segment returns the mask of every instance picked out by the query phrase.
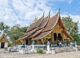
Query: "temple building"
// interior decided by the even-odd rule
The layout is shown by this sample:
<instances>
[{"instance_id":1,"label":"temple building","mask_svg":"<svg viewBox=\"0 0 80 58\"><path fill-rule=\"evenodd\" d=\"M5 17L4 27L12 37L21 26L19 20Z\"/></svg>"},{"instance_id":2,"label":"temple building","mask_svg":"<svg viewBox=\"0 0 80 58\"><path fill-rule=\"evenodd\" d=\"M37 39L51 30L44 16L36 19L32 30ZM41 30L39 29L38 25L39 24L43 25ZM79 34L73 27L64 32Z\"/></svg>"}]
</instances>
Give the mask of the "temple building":
<instances>
[{"instance_id":1,"label":"temple building","mask_svg":"<svg viewBox=\"0 0 80 58\"><path fill-rule=\"evenodd\" d=\"M7 36L3 34L0 38L0 48L7 48L8 46L8 41Z\"/></svg>"},{"instance_id":2,"label":"temple building","mask_svg":"<svg viewBox=\"0 0 80 58\"><path fill-rule=\"evenodd\" d=\"M48 40L51 44L57 44L55 43L67 41L69 42L73 40L73 39L70 35L66 28L62 19L61 20L60 12L57 13L57 14L51 17L50 14L46 17L44 17L44 15L35 22L30 25L23 37L23 38L16 40L16 44L31 44L32 41L35 41L35 44L46 44Z\"/></svg>"}]
</instances>

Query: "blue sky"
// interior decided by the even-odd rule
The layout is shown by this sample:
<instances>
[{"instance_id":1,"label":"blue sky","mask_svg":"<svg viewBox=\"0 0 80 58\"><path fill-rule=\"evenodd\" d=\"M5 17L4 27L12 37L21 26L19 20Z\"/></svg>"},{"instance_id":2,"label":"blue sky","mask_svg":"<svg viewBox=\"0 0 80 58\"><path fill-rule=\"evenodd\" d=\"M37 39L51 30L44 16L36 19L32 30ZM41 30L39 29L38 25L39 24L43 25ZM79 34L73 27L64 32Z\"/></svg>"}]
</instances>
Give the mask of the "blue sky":
<instances>
[{"instance_id":1,"label":"blue sky","mask_svg":"<svg viewBox=\"0 0 80 58\"><path fill-rule=\"evenodd\" d=\"M3 22L8 25L12 26L18 24L20 24L22 26L26 26L31 24L35 17L39 18L40 17L41 17L44 11L45 15L46 17L51 9L51 16L53 16L57 12L60 7L61 11L61 16L71 16L72 19L73 17L73 21L77 21L75 22L79 21L79 27L80 25L80 0L0 0L0 22ZM80 27L79 28L80 30Z\"/></svg>"},{"instance_id":2,"label":"blue sky","mask_svg":"<svg viewBox=\"0 0 80 58\"><path fill-rule=\"evenodd\" d=\"M67 14L64 12L66 12L73 15L80 15L80 1L78 0L63 0L60 2L61 1L53 3L56 4L51 6L55 8L57 8L55 9L61 8L62 13L63 13ZM62 3L62 1L63 1L63 2Z\"/></svg>"}]
</instances>

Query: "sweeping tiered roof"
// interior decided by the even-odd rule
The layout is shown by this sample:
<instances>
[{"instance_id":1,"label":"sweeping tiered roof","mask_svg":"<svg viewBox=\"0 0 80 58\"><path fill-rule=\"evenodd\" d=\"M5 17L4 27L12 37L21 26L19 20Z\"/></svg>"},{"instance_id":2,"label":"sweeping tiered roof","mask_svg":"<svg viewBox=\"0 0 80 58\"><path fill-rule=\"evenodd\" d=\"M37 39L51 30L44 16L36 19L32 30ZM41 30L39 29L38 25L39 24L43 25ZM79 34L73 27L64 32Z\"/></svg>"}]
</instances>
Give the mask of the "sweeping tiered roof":
<instances>
[{"instance_id":1,"label":"sweeping tiered roof","mask_svg":"<svg viewBox=\"0 0 80 58\"><path fill-rule=\"evenodd\" d=\"M33 40L41 39L46 36L52 32L52 28L53 30L54 28L57 24L59 21L61 25L64 30L63 32L71 39L73 38L68 34L68 33L64 25L62 19L61 21L60 13L57 13L57 14L51 17L50 16L50 15L44 18L44 16L41 17L38 21L33 23L34 24L31 24L27 31L26 35L22 38L25 39L31 38Z\"/></svg>"}]
</instances>

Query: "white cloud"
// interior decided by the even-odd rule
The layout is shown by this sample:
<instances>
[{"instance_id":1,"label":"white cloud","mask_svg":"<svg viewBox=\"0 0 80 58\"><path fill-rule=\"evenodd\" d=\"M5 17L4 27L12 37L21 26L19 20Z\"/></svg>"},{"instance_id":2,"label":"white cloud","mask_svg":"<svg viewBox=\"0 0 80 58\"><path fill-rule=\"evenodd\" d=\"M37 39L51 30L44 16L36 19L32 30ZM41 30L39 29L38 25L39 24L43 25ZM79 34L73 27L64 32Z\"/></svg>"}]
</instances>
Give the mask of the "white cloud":
<instances>
[{"instance_id":1,"label":"white cloud","mask_svg":"<svg viewBox=\"0 0 80 58\"><path fill-rule=\"evenodd\" d=\"M66 2L70 4L74 1L72 0L0 0L0 21L2 21L7 24L11 26L16 24L25 25L23 26L27 25L31 24L31 23L34 19L36 17L41 17L44 11L45 11L45 16L48 15L49 9L50 11L52 7L50 6L49 5L49 4L53 4L54 6L54 2ZM71 18L73 18L73 21L79 21L79 24L80 22L79 18L80 20L80 16L78 15L71 15L70 14ZM51 16L57 11L53 10L51 12ZM68 16L66 14L64 15L64 13L62 16ZM48 2L50 1L53 3ZM80 27L79 28L80 30Z\"/></svg>"},{"instance_id":2,"label":"white cloud","mask_svg":"<svg viewBox=\"0 0 80 58\"><path fill-rule=\"evenodd\" d=\"M35 17L41 17L43 12L45 11L45 17L47 15L50 9L52 8L46 4L48 4L48 0L0 0L0 18L1 20L0 21L2 21L5 22L6 24L13 25L18 23L18 24L21 24L22 25L23 24L24 25L25 23L23 21L26 21L26 25L29 25L34 20ZM11 23L14 23L14 24ZM9 22L11 22L9 23ZM53 11L52 12L53 12ZM23 21L22 20L23 20ZM5 22L6 21L6 22ZM28 23L28 24L27 23Z\"/></svg>"},{"instance_id":3,"label":"white cloud","mask_svg":"<svg viewBox=\"0 0 80 58\"><path fill-rule=\"evenodd\" d=\"M74 22L79 22L80 24L80 15L74 15L76 16L73 15L71 16Z\"/></svg>"},{"instance_id":4,"label":"white cloud","mask_svg":"<svg viewBox=\"0 0 80 58\"><path fill-rule=\"evenodd\" d=\"M52 7L47 6L46 3L47 3L46 0L42 1L44 0L27 0L27 3L26 0L20 0L18 1L14 0L13 3L14 8L19 12L22 14L20 15L24 15L24 18L31 19L32 19L36 16L41 16L42 14L42 12L46 11L47 14L51 8Z\"/></svg>"}]
</instances>

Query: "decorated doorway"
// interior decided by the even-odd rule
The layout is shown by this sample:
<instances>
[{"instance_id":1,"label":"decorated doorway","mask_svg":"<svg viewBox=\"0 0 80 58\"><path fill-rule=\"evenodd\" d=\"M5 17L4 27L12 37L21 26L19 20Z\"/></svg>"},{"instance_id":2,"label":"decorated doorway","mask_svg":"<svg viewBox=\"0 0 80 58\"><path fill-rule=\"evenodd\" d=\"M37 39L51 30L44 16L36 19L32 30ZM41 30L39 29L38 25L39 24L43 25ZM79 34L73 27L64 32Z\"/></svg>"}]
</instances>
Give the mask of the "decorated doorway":
<instances>
[{"instance_id":1,"label":"decorated doorway","mask_svg":"<svg viewBox=\"0 0 80 58\"><path fill-rule=\"evenodd\" d=\"M4 48L4 44L6 43L2 42L1 44L1 48Z\"/></svg>"},{"instance_id":2,"label":"decorated doorway","mask_svg":"<svg viewBox=\"0 0 80 58\"><path fill-rule=\"evenodd\" d=\"M54 38L54 42L57 41L63 41L61 33L55 33L53 34Z\"/></svg>"},{"instance_id":3,"label":"decorated doorway","mask_svg":"<svg viewBox=\"0 0 80 58\"><path fill-rule=\"evenodd\" d=\"M62 36L59 32L58 34L58 39L59 41L63 41Z\"/></svg>"},{"instance_id":4,"label":"decorated doorway","mask_svg":"<svg viewBox=\"0 0 80 58\"><path fill-rule=\"evenodd\" d=\"M57 41L57 33L54 33L54 41Z\"/></svg>"}]
</instances>

